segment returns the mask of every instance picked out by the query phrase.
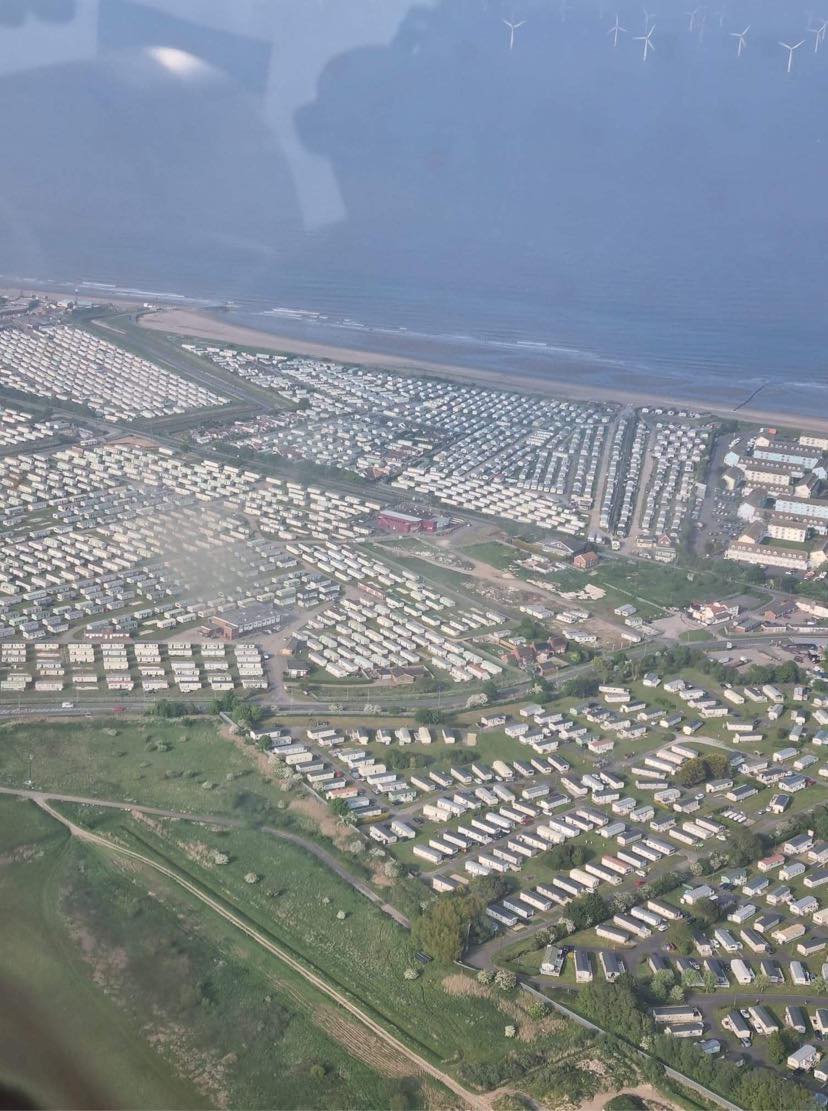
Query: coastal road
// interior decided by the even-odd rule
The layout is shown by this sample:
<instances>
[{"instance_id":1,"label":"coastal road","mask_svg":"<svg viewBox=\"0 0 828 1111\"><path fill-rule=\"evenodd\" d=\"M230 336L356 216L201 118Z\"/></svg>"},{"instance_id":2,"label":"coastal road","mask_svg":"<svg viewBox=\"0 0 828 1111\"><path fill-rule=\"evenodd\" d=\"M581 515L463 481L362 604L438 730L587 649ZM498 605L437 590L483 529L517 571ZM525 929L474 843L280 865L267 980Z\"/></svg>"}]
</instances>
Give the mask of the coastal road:
<instances>
[{"instance_id":1,"label":"coastal road","mask_svg":"<svg viewBox=\"0 0 828 1111\"><path fill-rule=\"evenodd\" d=\"M33 801L56 821L66 827L72 836L83 842L94 845L118 856L133 860L159 873L180 887L218 916L233 926L260 947L290 968L320 992L331 999L402 1057L411 1062L416 1072L431 1077L458 1097L464 1105L477 1111L487 1111L489 1104L487 1099L469 1091L450 1075L443 1072L394 1036L342 993L279 946L257 929L179 873L138 852L119 845L74 823L52 807L44 795L33 794Z\"/></svg>"},{"instance_id":2,"label":"coastal road","mask_svg":"<svg viewBox=\"0 0 828 1111\"><path fill-rule=\"evenodd\" d=\"M138 812L146 815L209 825L225 829L249 828L249 824L242 820L221 816L195 814L123 801L65 794L46 791L0 787L0 794L21 798L87 805L127 812ZM394 907L386 903L363 881L347 870L337 858L313 841L298 834L268 826L259 826L258 830L277 839L291 843L314 856L346 883L374 904L405 929L411 929L410 920Z\"/></svg>"}]
</instances>

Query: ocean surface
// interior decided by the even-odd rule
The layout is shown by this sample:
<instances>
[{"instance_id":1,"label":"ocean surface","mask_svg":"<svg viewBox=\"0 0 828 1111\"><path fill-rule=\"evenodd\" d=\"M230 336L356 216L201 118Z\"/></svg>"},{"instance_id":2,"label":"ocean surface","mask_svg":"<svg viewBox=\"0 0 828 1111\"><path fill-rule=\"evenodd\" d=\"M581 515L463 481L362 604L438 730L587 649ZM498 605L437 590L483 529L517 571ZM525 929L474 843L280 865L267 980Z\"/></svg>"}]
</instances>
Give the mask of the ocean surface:
<instances>
[{"instance_id":1,"label":"ocean surface","mask_svg":"<svg viewBox=\"0 0 828 1111\"><path fill-rule=\"evenodd\" d=\"M828 414L828 49L817 13L781 0L719 0L690 14L678 0L654 0L651 14L636 2L618 3L618 44L613 46L616 5L585 0L220 0L40 0L0 6L0 70L4 145L0 168L0 274L97 293L126 289L180 298L183 303L230 302L237 322L293 337L510 373L559 376L598 388L659 391L692 402L746 404L771 412Z\"/></svg>"}]
</instances>

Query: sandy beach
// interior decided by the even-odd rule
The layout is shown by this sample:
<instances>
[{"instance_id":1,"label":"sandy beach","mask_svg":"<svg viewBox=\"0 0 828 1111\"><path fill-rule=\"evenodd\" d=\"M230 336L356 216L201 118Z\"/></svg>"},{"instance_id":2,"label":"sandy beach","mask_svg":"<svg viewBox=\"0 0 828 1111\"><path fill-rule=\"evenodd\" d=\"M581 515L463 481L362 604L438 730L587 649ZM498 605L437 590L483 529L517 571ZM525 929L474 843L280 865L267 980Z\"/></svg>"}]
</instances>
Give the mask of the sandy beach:
<instances>
[{"instance_id":1,"label":"sandy beach","mask_svg":"<svg viewBox=\"0 0 828 1111\"><path fill-rule=\"evenodd\" d=\"M143 327L171 334L257 347L263 349L371 366L379 366L491 386L497 388L577 400L613 402L633 406L661 405L673 408L697 410L717 416L768 425L781 425L828 433L828 415L802 415L782 414L750 406L738 408L701 399L676 398L665 392L639 392L579 384L568 377L568 368L556 369L542 377L517 373L506 374L486 369L478 369L430 360L397 356L296 338L241 326L210 312L179 308L170 308L142 316L141 323Z\"/></svg>"}]
</instances>

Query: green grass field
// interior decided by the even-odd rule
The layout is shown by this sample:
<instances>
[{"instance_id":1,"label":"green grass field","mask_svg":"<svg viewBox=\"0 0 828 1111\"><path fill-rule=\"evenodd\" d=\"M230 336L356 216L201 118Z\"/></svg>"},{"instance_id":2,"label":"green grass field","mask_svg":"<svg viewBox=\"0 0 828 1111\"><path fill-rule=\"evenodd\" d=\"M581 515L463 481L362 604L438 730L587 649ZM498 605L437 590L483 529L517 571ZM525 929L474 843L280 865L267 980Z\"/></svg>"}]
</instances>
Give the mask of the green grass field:
<instances>
[{"instance_id":1,"label":"green grass field","mask_svg":"<svg viewBox=\"0 0 828 1111\"><path fill-rule=\"evenodd\" d=\"M601 561L597 569L586 575L579 571L567 569L554 575L554 580L563 591L578 590L591 583L607 590L607 603L613 607L629 601L635 604L644 618L662 617L662 610L687 606L690 602L727 597L744 589L744 585L711 568L688 570L684 567L653 562L620 558L608 558Z\"/></svg>"},{"instance_id":2,"label":"green grass field","mask_svg":"<svg viewBox=\"0 0 828 1111\"><path fill-rule=\"evenodd\" d=\"M140 1029L93 980L93 967L85 961L82 948L89 940L62 914L61 906L73 881L81 876L84 854L69 844L67 833L30 803L4 799L0 801L0 918L3 940L0 1056L4 1080L40 1103L54 1106L199 1107L207 1105L196 1089L141 1037Z\"/></svg>"},{"instance_id":3,"label":"green grass field","mask_svg":"<svg viewBox=\"0 0 828 1111\"><path fill-rule=\"evenodd\" d=\"M513 562L524 554L512 546L496 541L489 541L470 545L460 549L460 553L499 569L507 569Z\"/></svg>"},{"instance_id":4,"label":"green grass field","mask_svg":"<svg viewBox=\"0 0 828 1111\"><path fill-rule=\"evenodd\" d=\"M195 813L249 815L274 811L284 796L276 784L264 778L255 765L255 750L243 751L220 733L214 718L170 720L122 718L108 722L92 719L79 722L6 724L0 728L0 786L24 787L31 773L34 787L56 792L144 804Z\"/></svg>"},{"instance_id":5,"label":"green grass field","mask_svg":"<svg viewBox=\"0 0 828 1111\"><path fill-rule=\"evenodd\" d=\"M2 1067L5 1081L44 1105L74 1107L191 1108L217 1106L261 1108L345 1106L363 1108L420 1105L419 1082L402 1068L390 1068L384 1047L369 1035L363 1041L320 993L183 893L177 886L141 866L123 865L104 851L69 841L63 829L31 804L0 799L0 886L3 945ZM375 1052L377 1069L365 1063Z\"/></svg>"},{"instance_id":6,"label":"green grass field","mask_svg":"<svg viewBox=\"0 0 828 1111\"><path fill-rule=\"evenodd\" d=\"M541 1021L525 995L482 986L453 965L419 965L409 935L317 862L292 846L267 843L252 830L225 834L162 823L154 828L131 819L87 811L83 818L148 855L157 855L186 873L239 912L339 990L345 992L360 1008L421 1054L474 1087L489 1089L511 1079L517 1086L534 1092L535 1075L525 1071L582 1046L587 1036L557 1015ZM229 857L228 863L213 868L204 865L204 849L217 848ZM521 1042L517 1045L506 1034L506 1025L516 1025ZM415 980L405 979L405 970L414 967L420 972ZM247 883L244 875L255 871L257 883Z\"/></svg>"},{"instance_id":7,"label":"green grass field","mask_svg":"<svg viewBox=\"0 0 828 1111\"><path fill-rule=\"evenodd\" d=\"M406 967L419 967L409 934L317 860L293 845L275 841L254 830L223 832L177 823L142 823L122 814L114 815L68 805L60 809L141 852L166 861L197 879L200 884L245 914L276 941L319 971L419 1052L437 1062L461 1063L493 1060L506 1049L502 1013L495 1004L477 998L447 995L441 981L455 970L433 963L414 982L403 978ZM213 866L210 855L214 849L230 857L227 865ZM253 885L244 880L251 871L259 878Z\"/></svg>"}]
</instances>

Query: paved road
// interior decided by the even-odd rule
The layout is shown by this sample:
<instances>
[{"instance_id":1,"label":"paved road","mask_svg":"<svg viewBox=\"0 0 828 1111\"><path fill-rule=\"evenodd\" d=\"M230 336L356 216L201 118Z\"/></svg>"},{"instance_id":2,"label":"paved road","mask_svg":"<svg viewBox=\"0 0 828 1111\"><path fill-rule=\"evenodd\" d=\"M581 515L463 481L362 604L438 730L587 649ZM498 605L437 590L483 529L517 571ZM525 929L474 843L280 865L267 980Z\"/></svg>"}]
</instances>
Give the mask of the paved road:
<instances>
[{"instance_id":1,"label":"paved road","mask_svg":"<svg viewBox=\"0 0 828 1111\"><path fill-rule=\"evenodd\" d=\"M54 819L64 825L74 837L118 855L134 860L160 873L182 888L269 953L274 956L353 1016L375 1035L412 1063L418 1072L429 1075L460 1098L467 1107L487 1111L489 1104L486 1099L467 1090L456 1080L433 1065L391 1034L348 998L255 928L180 874L148 857L122 846L77 825L54 809L45 796L36 794L32 796L39 806Z\"/></svg>"},{"instance_id":2,"label":"paved road","mask_svg":"<svg viewBox=\"0 0 828 1111\"><path fill-rule=\"evenodd\" d=\"M245 828L249 824L242 820L222 816L194 814L121 801L26 789L0 787L0 794L32 799L38 803L44 800L89 805L128 812L135 811L149 815L212 825L220 828L233 829ZM291 832L262 825L261 831L273 837L294 844L318 859L350 886L379 907L400 925L407 929L411 927L410 920L393 906L384 902L367 884L347 870L337 858L313 841Z\"/></svg>"}]
</instances>

